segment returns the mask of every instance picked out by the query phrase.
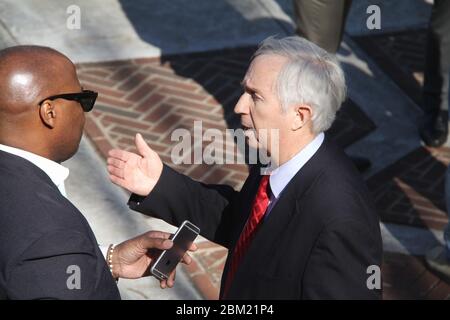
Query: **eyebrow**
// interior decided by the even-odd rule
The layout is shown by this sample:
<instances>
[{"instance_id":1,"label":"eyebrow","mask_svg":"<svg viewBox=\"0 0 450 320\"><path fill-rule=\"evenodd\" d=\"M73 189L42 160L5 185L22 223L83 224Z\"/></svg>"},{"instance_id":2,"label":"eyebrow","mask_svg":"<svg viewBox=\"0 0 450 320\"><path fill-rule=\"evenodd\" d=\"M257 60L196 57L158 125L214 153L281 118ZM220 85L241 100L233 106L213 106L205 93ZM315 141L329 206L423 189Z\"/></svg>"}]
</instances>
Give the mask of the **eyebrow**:
<instances>
[{"instance_id":1,"label":"eyebrow","mask_svg":"<svg viewBox=\"0 0 450 320\"><path fill-rule=\"evenodd\" d=\"M258 94L262 96L264 95L257 89L253 87L248 85L247 79L244 78L241 82L241 86L245 89L244 90L253 92Z\"/></svg>"}]
</instances>

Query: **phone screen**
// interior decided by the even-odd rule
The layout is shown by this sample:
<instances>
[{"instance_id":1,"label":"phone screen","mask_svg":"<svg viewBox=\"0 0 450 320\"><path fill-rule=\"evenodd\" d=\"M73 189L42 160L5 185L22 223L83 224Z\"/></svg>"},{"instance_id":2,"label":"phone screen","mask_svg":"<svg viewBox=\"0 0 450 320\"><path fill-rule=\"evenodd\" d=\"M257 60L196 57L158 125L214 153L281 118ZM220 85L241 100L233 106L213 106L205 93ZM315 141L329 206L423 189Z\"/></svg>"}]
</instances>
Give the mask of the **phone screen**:
<instances>
[{"instance_id":1,"label":"phone screen","mask_svg":"<svg viewBox=\"0 0 450 320\"><path fill-rule=\"evenodd\" d=\"M170 274L181 260L186 252L195 240L199 233L199 228L194 225L188 221L185 221L177 231L172 238L173 243L173 247L167 250L163 251L157 259L155 263L151 268L151 273L160 279L167 279Z\"/></svg>"}]
</instances>

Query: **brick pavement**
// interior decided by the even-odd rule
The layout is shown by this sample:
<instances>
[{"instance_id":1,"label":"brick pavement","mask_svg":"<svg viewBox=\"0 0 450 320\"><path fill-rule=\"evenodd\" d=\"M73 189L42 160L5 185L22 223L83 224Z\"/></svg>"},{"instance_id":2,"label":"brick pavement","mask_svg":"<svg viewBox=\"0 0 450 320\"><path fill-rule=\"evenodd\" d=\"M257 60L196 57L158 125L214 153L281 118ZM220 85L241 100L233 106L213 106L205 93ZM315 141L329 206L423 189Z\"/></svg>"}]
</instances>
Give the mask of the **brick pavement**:
<instances>
[{"instance_id":1,"label":"brick pavement","mask_svg":"<svg viewBox=\"0 0 450 320\"><path fill-rule=\"evenodd\" d=\"M426 29L411 30L370 36L355 37L354 39L377 64L417 105L421 106L421 87L423 83L423 72L425 63Z\"/></svg>"},{"instance_id":2,"label":"brick pavement","mask_svg":"<svg viewBox=\"0 0 450 320\"><path fill-rule=\"evenodd\" d=\"M445 206L444 190L445 182L445 174L446 168L450 162L450 148L441 148L435 149L422 147L413 151L389 167L372 177L367 181L368 185L374 196L382 221L442 230L448 221Z\"/></svg>"},{"instance_id":3,"label":"brick pavement","mask_svg":"<svg viewBox=\"0 0 450 320\"><path fill-rule=\"evenodd\" d=\"M384 262L382 267L383 283L383 300L409 299L442 300L450 300L450 285L440 279L435 275L426 269L423 257L412 256L395 253L384 253Z\"/></svg>"},{"instance_id":4,"label":"brick pavement","mask_svg":"<svg viewBox=\"0 0 450 320\"><path fill-rule=\"evenodd\" d=\"M447 215L445 211L444 190L444 181L445 169L449 162L449 148L419 148L369 180L369 185L374 193L381 216L384 221L434 228L441 230L447 222ZM418 29L372 36L356 37L355 40L378 65L417 105L421 106L422 101L420 95L423 82L423 76L425 61L426 29Z\"/></svg>"},{"instance_id":5,"label":"brick pavement","mask_svg":"<svg viewBox=\"0 0 450 320\"><path fill-rule=\"evenodd\" d=\"M445 171L450 162L450 149L446 147L438 148L420 147L369 179L367 183L374 196L382 221L442 230L448 221L445 205ZM426 29L420 29L370 36L353 38L390 78L420 107L422 103L421 92L425 62ZM425 268L423 257L407 256L396 254L385 254L385 260L383 273L385 278L385 286L384 299L391 299L450 299L450 286L431 273Z\"/></svg>"},{"instance_id":6,"label":"brick pavement","mask_svg":"<svg viewBox=\"0 0 450 320\"><path fill-rule=\"evenodd\" d=\"M100 93L95 109L87 118L86 132L103 156L113 147L134 151L133 136L139 131L165 162L171 163L170 152L176 142L171 141L170 134L175 128L184 128L191 132L194 120L202 120L203 128L217 128L222 131L228 128L237 128L239 124L238 118L231 112L241 92L240 83L254 47L205 53L78 65L79 77L84 87L95 90ZM448 149L422 149L412 153L369 180L369 185L375 196L382 220L428 227L441 228L446 221L443 203L443 171L450 155ZM423 267L423 262L420 257L413 257L397 254L385 254L383 269L386 299L401 298L448 298L450 288L441 282ZM200 249L194 256L194 263L187 268L191 278L204 297L210 299L217 298L220 279L227 250L210 242L200 243ZM348 101L339 113L338 118L330 132L334 139L342 146L347 146L372 131L376 126L352 101ZM204 165L187 164L171 166L195 179L209 183L227 183L239 190L248 172L247 165Z\"/></svg>"},{"instance_id":7,"label":"brick pavement","mask_svg":"<svg viewBox=\"0 0 450 320\"><path fill-rule=\"evenodd\" d=\"M216 128L222 131L239 127L239 120L233 112L234 106L242 91L240 83L245 73L251 53L255 48L231 50L147 59L78 65L78 73L83 86L100 92L94 111L87 116L86 131L104 157L112 147L128 150L134 150L133 136L139 131L165 162L172 163L170 156L172 148L179 141L171 141L171 132L177 128L184 128L193 134L194 121L202 120L203 129ZM344 147L354 142L373 130L376 125L350 100L344 104L330 132L331 136ZM238 189L248 173L246 165L212 165L182 164L173 166L182 172L204 182L227 183Z\"/></svg>"}]
</instances>

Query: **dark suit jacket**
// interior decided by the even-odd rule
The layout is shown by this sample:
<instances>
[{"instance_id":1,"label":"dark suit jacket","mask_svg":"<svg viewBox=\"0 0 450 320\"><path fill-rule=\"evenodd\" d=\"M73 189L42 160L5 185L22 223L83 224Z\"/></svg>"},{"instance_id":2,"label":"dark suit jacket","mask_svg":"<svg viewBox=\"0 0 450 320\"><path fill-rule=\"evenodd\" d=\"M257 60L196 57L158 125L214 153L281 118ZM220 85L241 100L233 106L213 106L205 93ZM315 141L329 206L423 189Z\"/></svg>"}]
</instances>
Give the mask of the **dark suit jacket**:
<instances>
[{"instance_id":1,"label":"dark suit jacket","mask_svg":"<svg viewBox=\"0 0 450 320\"><path fill-rule=\"evenodd\" d=\"M32 163L15 155L0 151L0 298L7 299L120 299L117 286L108 269L104 258L98 247L94 234L82 214L64 197L46 174ZM76 285L75 275L80 274L81 289L69 289L67 283ZM79 273L70 269L72 265L79 266Z\"/></svg>"},{"instance_id":2,"label":"dark suit jacket","mask_svg":"<svg viewBox=\"0 0 450 320\"><path fill-rule=\"evenodd\" d=\"M382 244L378 218L367 189L359 174L343 152L326 138L318 151L293 178L280 195L278 201L258 230L236 273L227 298L232 299L376 299L381 297L381 290L368 290L366 283L368 278L367 269L370 265L381 265L382 255ZM161 218L174 225L180 225L185 218L198 225L205 237L230 249L223 274L228 272L230 256L248 217L261 178L258 167L253 168L239 193L227 186L201 184L165 166L160 179L152 192L145 198L132 195L129 202L131 208L146 214ZM222 291L225 280L222 276Z\"/></svg>"}]
</instances>

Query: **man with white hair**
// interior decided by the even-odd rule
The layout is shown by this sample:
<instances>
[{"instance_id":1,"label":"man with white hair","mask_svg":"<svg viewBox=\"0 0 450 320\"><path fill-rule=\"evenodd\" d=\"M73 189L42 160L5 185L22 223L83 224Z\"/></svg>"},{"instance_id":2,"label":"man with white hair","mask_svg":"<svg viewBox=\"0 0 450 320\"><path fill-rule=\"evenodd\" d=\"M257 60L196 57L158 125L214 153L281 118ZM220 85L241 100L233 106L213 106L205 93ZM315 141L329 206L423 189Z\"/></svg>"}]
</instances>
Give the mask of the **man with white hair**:
<instances>
[{"instance_id":1,"label":"man with white hair","mask_svg":"<svg viewBox=\"0 0 450 320\"><path fill-rule=\"evenodd\" d=\"M382 245L378 218L368 191L358 172L342 150L323 134L331 125L345 97L346 90L344 74L335 57L312 43L300 37L289 37L280 39L270 38L263 41L254 55L243 82L244 91L235 108L235 112L241 116L241 122L249 144L267 150L275 169L268 175L261 175L261 166L253 166L240 193L225 185L205 185L175 171L162 163L159 157L143 140L141 135L136 135L136 144L139 154L118 150L111 150L107 168L113 182L133 192L128 205L134 210L163 219L171 224L180 225L186 218L198 225L205 237L228 248L229 252L222 278L220 297L224 299L377 299L381 297L381 281L379 272L382 256ZM262 130L279 136L278 151L261 135Z\"/></svg>"}]
</instances>

